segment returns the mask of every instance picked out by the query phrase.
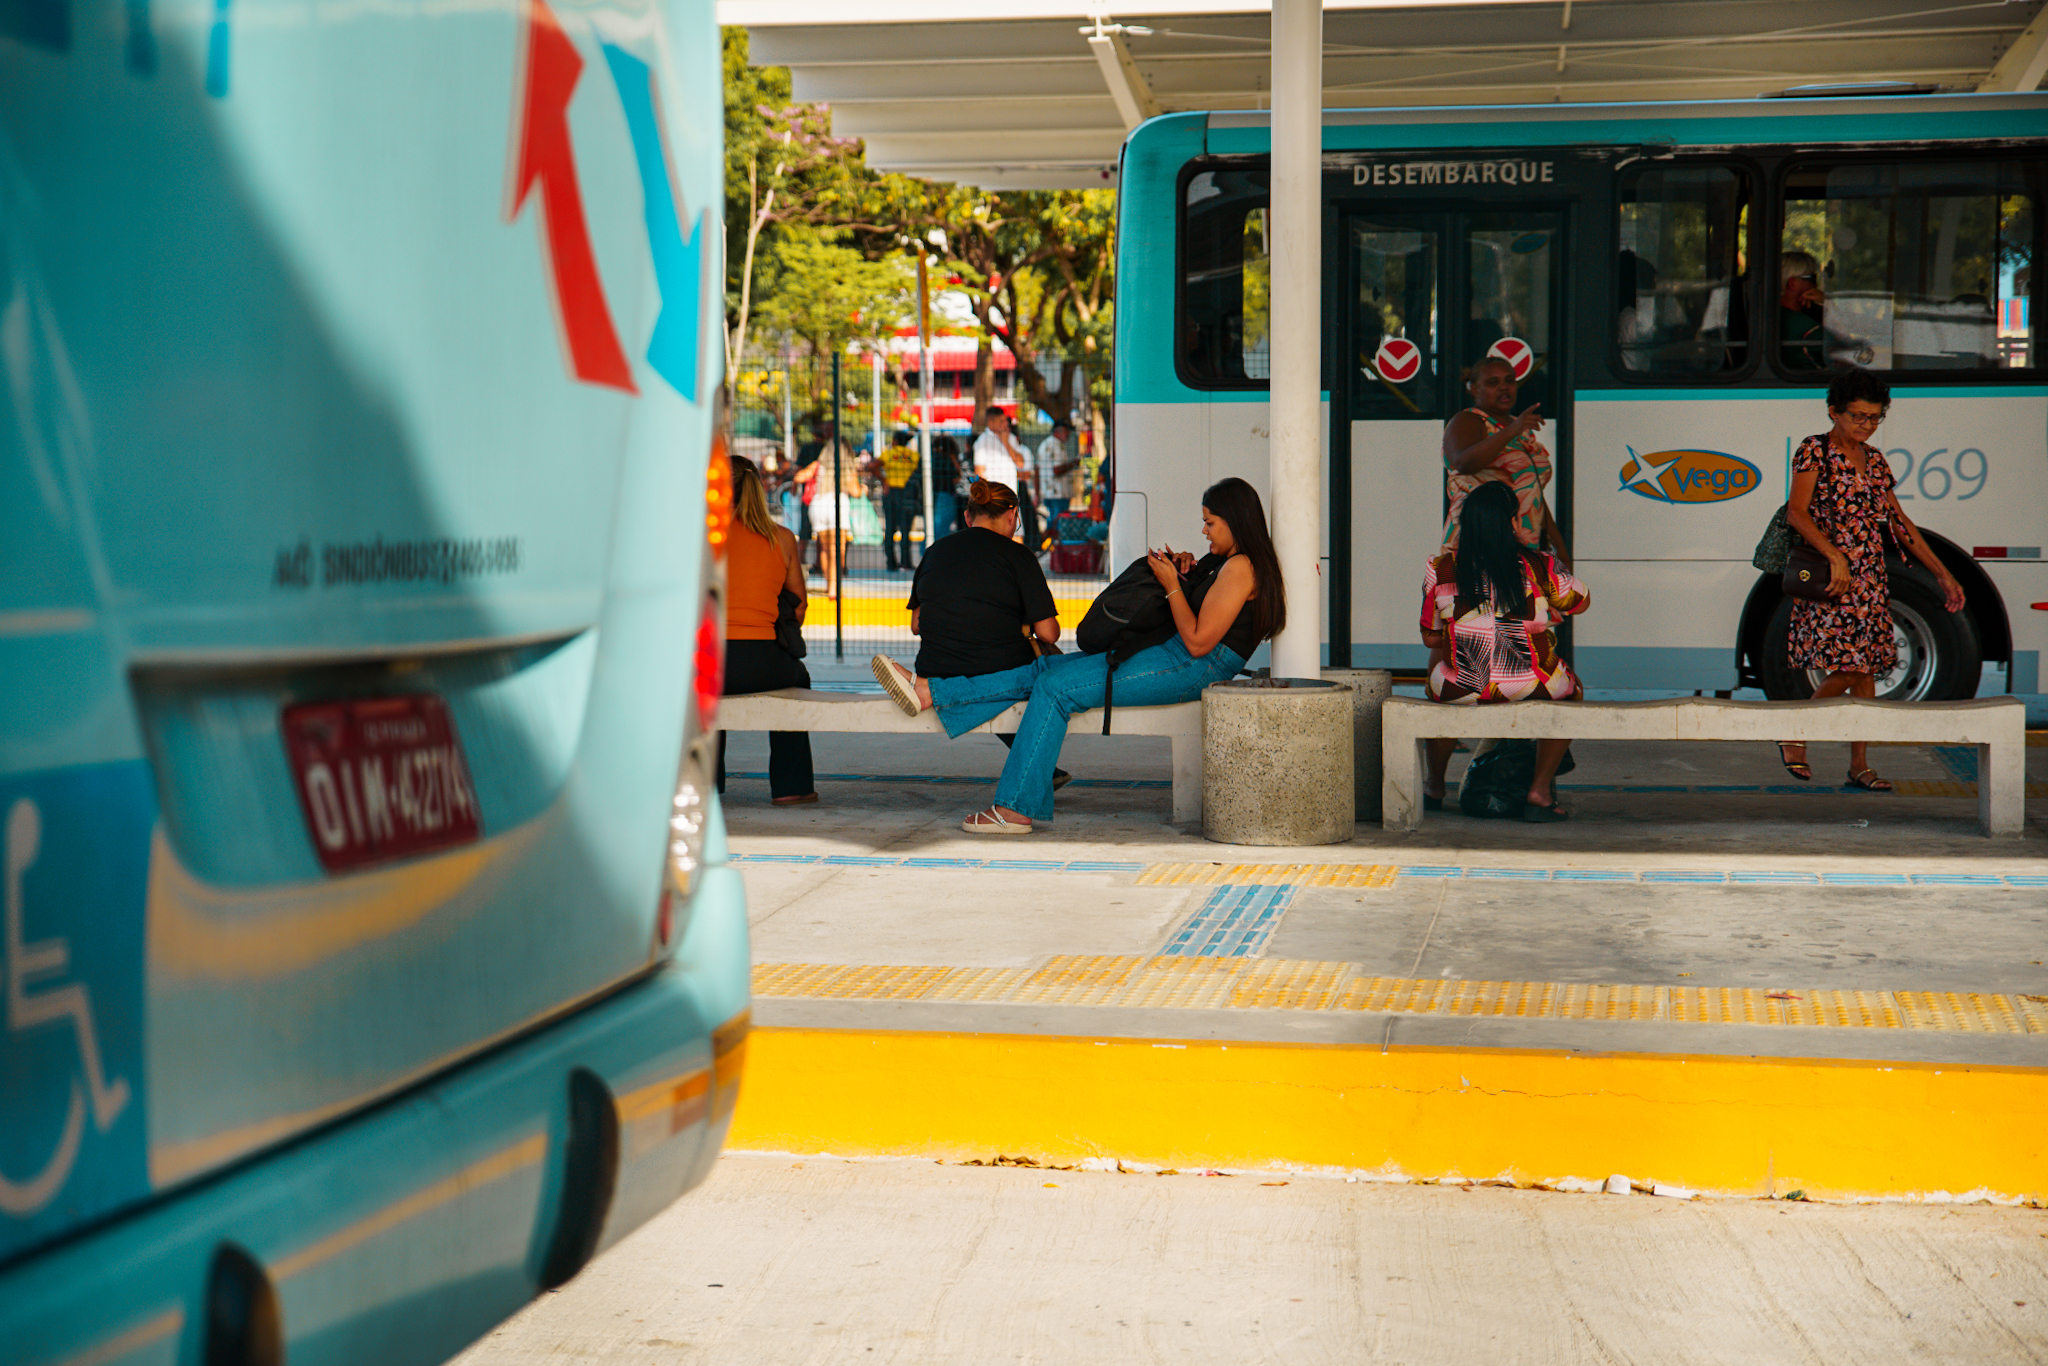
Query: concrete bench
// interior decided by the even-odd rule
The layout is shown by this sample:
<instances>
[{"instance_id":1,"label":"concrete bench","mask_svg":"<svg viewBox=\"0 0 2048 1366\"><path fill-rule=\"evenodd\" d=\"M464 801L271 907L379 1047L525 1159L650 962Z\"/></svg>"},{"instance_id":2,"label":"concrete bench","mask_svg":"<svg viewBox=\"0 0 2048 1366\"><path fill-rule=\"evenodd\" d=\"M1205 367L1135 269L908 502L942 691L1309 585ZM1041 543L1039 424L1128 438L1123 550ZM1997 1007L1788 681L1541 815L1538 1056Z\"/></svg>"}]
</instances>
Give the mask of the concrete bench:
<instances>
[{"instance_id":1,"label":"concrete bench","mask_svg":"<svg viewBox=\"0 0 2048 1366\"><path fill-rule=\"evenodd\" d=\"M1426 757L1424 742L1432 738L1702 740L1777 742L1860 740L1974 746L1978 754L1978 813L1988 836L2018 839L2024 828L2025 705L2012 697L1933 703L1879 702L1844 698L1821 701L1779 702L1687 698L1636 702L1532 702L1462 706L1398 697L1387 700L1382 711L1384 828L1409 831L1419 827Z\"/></svg>"},{"instance_id":2,"label":"concrete bench","mask_svg":"<svg viewBox=\"0 0 2048 1366\"><path fill-rule=\"evenodd\" d=\"M908 718L893 701L881 693L838 693L800 688L722 698L718 712L722 731L777 731L945 734L935 714L929 711ZM1172 744L1173 819L1179 823L1201 819L1203 772L1202 704L1198 700L1163 706L1115 706L1111 727L1112 735L1168 737ZM1021 702L975 730L988 733L1015 733L1025 708ZM1101 712L1090 710L1070 719L1069 736L1101 735Z\"/></svg>"}]
</instances>

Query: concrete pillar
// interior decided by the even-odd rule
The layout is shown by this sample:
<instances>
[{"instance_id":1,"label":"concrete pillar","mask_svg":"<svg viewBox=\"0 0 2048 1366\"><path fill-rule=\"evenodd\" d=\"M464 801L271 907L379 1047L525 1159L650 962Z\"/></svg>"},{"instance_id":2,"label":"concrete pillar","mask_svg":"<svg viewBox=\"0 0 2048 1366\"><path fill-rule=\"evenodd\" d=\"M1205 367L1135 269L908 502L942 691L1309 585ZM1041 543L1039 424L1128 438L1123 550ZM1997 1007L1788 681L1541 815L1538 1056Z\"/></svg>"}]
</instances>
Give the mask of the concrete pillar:
<instances>
[{"instance_id":1,"label":"concrete pillar","mask_svg":"<svg viewBox=\"0 0 2048 1366\"><path fill-rule=\"evenodd\" d=\"M1322 32L1322 0L1273 0L1271 54L1272 126L1270 334L1270 474L1272 533L1287 590L1288 626L1272 643L1272 676L1315 679L1321 668L1321 594L1318 576L1322 528L1320 361Z\"/></svg>"},{"instance_id":2,"label":"concrete pillar","mask_svg":"<svg viewBox=\"0 0 2048 1366\"><path fill-rule=\"evenodd\" d=\"M1377 822L1381 819L1383 762L1380 708L1392 692L1392 671L1369 669L1328 669L1322 674L1325 680L1343 683L1353 689L1353 727L1355 819L1360 822Z\"/></svg>"},{"instance_id":3,"label":"concrete pillar","mask_svg":"<svg viewBox=\"0 0 2048 1366\"><path fill-rule=\"evenodd\" d=\"M1214 842L1261 846L1309 846L1347 842L1354 836L1353 709L1351 689L1323 679L1271 679L1214 683L1203 692L1203 834Z\"/></svg>"}]
</instances>

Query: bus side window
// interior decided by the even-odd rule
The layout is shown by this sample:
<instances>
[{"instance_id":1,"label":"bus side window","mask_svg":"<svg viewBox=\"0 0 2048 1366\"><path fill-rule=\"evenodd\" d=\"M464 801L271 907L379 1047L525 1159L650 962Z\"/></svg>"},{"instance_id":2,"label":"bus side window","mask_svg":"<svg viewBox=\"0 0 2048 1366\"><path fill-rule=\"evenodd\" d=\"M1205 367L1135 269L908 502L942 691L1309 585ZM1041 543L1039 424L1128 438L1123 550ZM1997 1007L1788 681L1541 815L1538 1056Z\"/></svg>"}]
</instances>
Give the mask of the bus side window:
<instances>
[{"instance_id":1,"label":"bus side window","mask_svg":"<svg viewBox=\"0 0 2048 1366\"><path fill-rule=\"evenodd\" d=\"M1798 165L1786 176L1779 257L1782 292L1775 304L1780 366L1793 371L1851 365L1880 370L1988 370L2036 366L2028 307L2040 168L2013 161L1953 161L1936 154L1909 160Z\"/></svg>"},{"instance_id":2,"label":"bus side window","mask_svg":"<svg viewBox=\"0 0 2048 1366\"><path fill-rule=\"evenodd\" d=\"M1183 276L1180 282L1180 361L1184 375L1199 387L1262 388L1269 381L1270 251L1267 235L1267 177L1263 171L1203 170L1190 179L1185 196L1182 229Z\"/></svg>"},{"instance_id":3,"label":"bus side window","mask_svg":"<svg viewBox=\"0 0 2048 1366\"><path fill-rule=\"evenodd\" d=\"M1648 375L1705 375L1740 369L1748 358L1747 269L1745 242L1749 224L1750 178L1743 171L1723 165L1655 165L1623 173L1617 236L1615 338L1621 369Z\"/></svg>"}]
</instances>

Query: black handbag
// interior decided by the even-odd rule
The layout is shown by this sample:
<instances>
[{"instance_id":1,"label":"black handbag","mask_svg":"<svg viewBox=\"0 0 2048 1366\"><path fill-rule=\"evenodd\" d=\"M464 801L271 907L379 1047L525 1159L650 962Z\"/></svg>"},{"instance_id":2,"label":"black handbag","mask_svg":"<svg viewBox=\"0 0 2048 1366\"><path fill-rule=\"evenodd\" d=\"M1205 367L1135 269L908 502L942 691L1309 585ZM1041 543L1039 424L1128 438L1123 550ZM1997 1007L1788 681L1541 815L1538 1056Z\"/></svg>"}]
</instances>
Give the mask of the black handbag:
<instances>
[{"instance_id":1,"label":"black handbag","mask_svg":"<svg viewBox=\"0 0 2048 1366\"><path fill-rule=\"evenodd\" d=\"M793 658L800 660L806 657L807 647L796 613L803 600L794 592L785 587L779 591L775 627L775 643Z\"/></svg>"},{"instance_id":2,"label":"black handbag","mask_svg":"<svg viewBox=\"0 0 2048 1366\"><path fill-rule=\"evenodd\" d=\"M1781 581L1783 592L1788 596L1811 601L1827 601L1832 599L1828 589L1833 574L1827 557L1802 536L1796 538L1787 551Z\"/></svg>"}]
</instances>

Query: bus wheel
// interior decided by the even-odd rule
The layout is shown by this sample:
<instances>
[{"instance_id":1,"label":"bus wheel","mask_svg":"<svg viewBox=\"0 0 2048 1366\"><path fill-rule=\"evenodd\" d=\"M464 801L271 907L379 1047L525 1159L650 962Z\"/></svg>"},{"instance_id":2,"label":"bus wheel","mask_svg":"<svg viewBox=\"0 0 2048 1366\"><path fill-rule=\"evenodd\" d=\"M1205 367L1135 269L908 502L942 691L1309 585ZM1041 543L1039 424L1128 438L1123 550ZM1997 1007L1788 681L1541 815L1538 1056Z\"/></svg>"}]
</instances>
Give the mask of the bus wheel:
<instances>
[{"instance_id":1,"label":"bus wheel","mask_svg":"<svg viewBox=\"0 0 2048 1366\"><path fill-rule=\"evenodd\" d=\"M1899 658L1893 670L1876 680L1879 700L1962 700L1976 696L1982 668L1981 646L1969 612L1947 613L1941 595L1929 577L1917 570L1890 568L1890 612ZM1825 670L1794 669L1786 662L1793 600L1788 598L1780 602L1766 630L1760 666L1765 695L1774 700L1806 699L1826 676Z\"/></svg>"}]
</instances>

